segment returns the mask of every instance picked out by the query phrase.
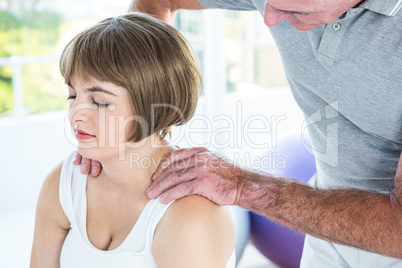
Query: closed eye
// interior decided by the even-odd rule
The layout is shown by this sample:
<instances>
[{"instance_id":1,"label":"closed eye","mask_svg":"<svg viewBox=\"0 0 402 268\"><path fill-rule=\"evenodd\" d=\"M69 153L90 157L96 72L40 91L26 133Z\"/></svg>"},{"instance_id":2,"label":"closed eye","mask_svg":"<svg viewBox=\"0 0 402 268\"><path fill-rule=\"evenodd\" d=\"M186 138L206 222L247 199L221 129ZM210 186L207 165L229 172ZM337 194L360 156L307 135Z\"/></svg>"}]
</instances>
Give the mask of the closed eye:
<instances>
[{"instance_id":1,"label":"closed eye","mask_svg":"<svg viewBox=\"0 0 402 268\"><path fill-rule=\"evenodd\" d=\"M93 97L92 100L93 104L94 104L99 108L105 108L109 106L111 104L106 103L102 103L98 102L95 101Z\"/></svg>"}]
</instances>

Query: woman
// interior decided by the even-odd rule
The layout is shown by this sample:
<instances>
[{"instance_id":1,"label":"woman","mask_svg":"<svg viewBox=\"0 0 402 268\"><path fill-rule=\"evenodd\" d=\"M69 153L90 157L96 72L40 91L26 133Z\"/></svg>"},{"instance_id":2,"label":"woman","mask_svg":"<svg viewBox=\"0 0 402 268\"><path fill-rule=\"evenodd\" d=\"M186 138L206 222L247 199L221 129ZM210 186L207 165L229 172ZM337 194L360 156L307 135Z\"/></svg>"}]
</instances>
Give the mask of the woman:
<instances>
[{"instance_id":1,"label":"woman","mask_svg":"<svg viewBox=\"0 0 402 268\"><path fill-rule=\"evenodd\" d=\"M81 175L80 167L72 165L74 152L45 179L38 202L31 260L31 267L228 267L234 267L234 230L228 210L198 196L186 197L166 205L148 198L145 191L151 184L151 177L158 165L174 148L165 139L171 126L186 123L195 111L201 77L185 40L174 28L144 14L132 13L116 18L106 19L75 37L64 50L60 62L60 68L69 90L69 119L78 142L78 152L85 157L100 161L103 167L100 175L95 179L90 175Z\"/></svg>"}]
</instances>

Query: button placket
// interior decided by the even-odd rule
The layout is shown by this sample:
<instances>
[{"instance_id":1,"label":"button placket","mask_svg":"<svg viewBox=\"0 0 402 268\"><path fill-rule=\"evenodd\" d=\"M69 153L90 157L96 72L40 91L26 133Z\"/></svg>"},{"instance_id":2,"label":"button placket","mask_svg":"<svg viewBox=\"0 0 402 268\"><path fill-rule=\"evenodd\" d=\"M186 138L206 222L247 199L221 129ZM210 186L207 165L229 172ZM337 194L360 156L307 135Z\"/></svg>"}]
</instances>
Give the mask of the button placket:
<instances>
[{"instance_id":1,"label":"button placket","mask_svg":"<svg viewBox=\"0 0 402 268\"><path fill-rule=\"evenodd\" d=\"M332 24L328 24L323 34L316 58L320 63L327 67L332 67L335 60L336 53L338 49L341 44L343 37L346 32L348 27L351 23L353 19L348 19L342 18L344 19L339 19L335 20Z\"/></svg>"},{"instance_id":2,"label":"button placket","mask_svg":"<svg viewBox=\"0 0 402 268\"><path fill-rule=\"evenodd\" d=\"M316 56L316 60L326 67L331 67L334 63L336 54L346 32L348 28L357 17L361 13L366 9L359 7L348 10L348 12L331 23L327 25L325 30L322 36L321 40Z\"/></svg>"},{"instance_id":3,"label":"button placket","mask_svg":"<svg viewBox=\"0 0 402 268\"><path fill-rule=\"evenodd\" d=\"M333 30L338 31L341 29L341 23L337 22L335 22L335 24L334 22L332 26Z\"/></svg>"}]
</instances>

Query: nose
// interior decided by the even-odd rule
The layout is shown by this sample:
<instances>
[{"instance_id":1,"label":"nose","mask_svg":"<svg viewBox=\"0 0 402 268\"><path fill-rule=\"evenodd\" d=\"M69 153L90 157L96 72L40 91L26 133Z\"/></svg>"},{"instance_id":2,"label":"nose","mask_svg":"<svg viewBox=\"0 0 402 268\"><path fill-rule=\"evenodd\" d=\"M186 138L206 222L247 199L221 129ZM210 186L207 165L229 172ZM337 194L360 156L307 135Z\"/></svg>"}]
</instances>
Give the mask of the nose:
<instances>
[{"instance_id":1,"label":"nose","mask_svg":"<svg viewBox=\"0 0 402 268\"><path fill-rule=\"evenodd\" d=\"M264 18L264 22L267 26L271 27L274 26L284 19L286 19L292 14L288 14L277 9L272 6L266 1L263 14Z\"/></svg>"},{"instance_id":2,"label":"nose","mask_svg":"<svg viewBox=\"0 0 402 268\"><path fill-rule=\"evenodd\" d=\"M89 112L95 108L90 103L84 102L80 102L78 98L76 98L76 99L70 108L68 114L68 118L71 124L83 123L88 121Z\"/></svg>"}]
</instances>

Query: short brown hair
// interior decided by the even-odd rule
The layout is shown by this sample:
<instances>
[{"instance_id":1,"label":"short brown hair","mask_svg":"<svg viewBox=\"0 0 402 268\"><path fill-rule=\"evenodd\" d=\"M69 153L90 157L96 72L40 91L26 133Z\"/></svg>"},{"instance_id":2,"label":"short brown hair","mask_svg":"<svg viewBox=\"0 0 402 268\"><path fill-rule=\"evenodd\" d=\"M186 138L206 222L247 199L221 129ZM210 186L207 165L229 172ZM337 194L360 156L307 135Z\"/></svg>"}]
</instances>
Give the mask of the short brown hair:
<instances>
[{"instance_id":1,"label":"short brown hair","mask_svg":"<svg viewBox=\"0 0 402 268\"><path fill-rule=\"evenodd\" d=\"M66 84L70 84L72 78L75 74L81 79L87 79L91 76L101 81L109 82L127 89L130 94L135 113L145 120L147 129L143 130L144 125L136 124L128 140L137 142L144 138L143 133L147 133L146 137L158 132L163 139L170 130L171 126L184 124L192 117L195 111L202 79L189 45L183 36L173 27L150 16L135 11L118 17L106 19L79 34L67 45L62 54L60 62L60 69ZM154 105L158 105L158 109L151 110Z\"/></svg>"}]
</instances>

